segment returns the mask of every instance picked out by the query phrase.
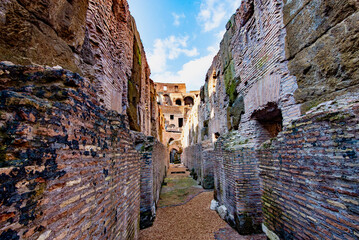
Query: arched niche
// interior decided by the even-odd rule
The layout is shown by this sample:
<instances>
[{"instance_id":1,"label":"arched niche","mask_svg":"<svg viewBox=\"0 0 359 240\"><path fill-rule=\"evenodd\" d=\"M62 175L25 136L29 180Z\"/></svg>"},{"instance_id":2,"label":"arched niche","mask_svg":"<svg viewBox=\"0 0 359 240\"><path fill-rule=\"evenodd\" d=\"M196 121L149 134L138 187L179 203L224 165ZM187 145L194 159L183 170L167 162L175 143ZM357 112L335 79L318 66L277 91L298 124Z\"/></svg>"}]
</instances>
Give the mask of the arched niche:
<instances>
[{"instance_id":1,"label":"arched niche","mask_svg":"<svg viewBox=\"0 0 359 240\"><path fill-rule=\"evenodd\" d=\"M194 103L194 99L192 97L188 96L184 98L184 102L186 106L192 106Z\"/></svg>"}]
</instances>

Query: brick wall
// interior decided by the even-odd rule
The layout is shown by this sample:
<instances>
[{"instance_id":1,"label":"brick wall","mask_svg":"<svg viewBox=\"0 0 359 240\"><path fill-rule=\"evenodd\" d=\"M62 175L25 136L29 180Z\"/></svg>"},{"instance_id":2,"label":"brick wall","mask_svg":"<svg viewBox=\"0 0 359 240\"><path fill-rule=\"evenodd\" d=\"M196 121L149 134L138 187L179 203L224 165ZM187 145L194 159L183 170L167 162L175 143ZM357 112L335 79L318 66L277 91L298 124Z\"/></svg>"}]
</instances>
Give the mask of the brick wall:
<instances>
[{"instance_id":1,"label":"brick wall","mask_svg":"<svg viewBox=\"0 0 359 240\"><path fill-rule=\"evenodd\" d=\"M0 35L0 61L11 61L19 65L36 64L52 66L60 66L71 71L76 72L89 79L95 87L98 100L106 109L128 115L131 129L142 132L147 135L157 136L151 130L151 90L150 72L145 53L134 19L130 13L128 4L126 0L75 0L71 1L61 0L44 0L39 2L24 0L9 0L0 2L0 31L10 33Z\"/></svg>"},{"instance_id":2,"label":"brick wall","mask_svg":"<svg viewBox=\"0 0 359 240\"><path fill-rule=\"evenodd\" d=\"M358 135L359 111L358 96L351 98L347 98L337 102L325 103L329 106L324 106L294 121L279 134L278 139L272 142L271 146L257 152L260 160L260 172L263 190L262 201L265 227L274 232L282 239L357 239L359 235L359 173L358 165L359 143Z\"/></svg>"},{"instance_id":3,"label":"brick wall","mask_svg":"<svg viewBox=\"0 0 359 240\"><path fill-rule=\"evenodd\" d=\"M202 159L202 148L201 144L195 144L185 148L182 154L182 161L185 166L193 173L195 173L195 177L194 178L199 181L202 177L201 165Z\"/></svg>"},{"instance_id":4,"label":"brick wall","mask_svg":"<svg viewBox=\"0 0 359 240\"><path fill-rule=\"evenodd\" d=\"M271 239L358 239L358 163L358 130L357 83L358 30L357 23L359 6L357 1L324 1L320 0L264 1L246 0L228 22L220 49L207 73L205 85L201 88L201 102L197 102L193 108L197 112L191 112L183 137L184 153L188 152L186 162L198 167L203 161L203 155L196 152L204 149L195 147L208 141L216 143L216 136L221 136L216 145L214 164L215 198L228 209L227 220L242 233L258 232L260 223L264 221L263 229Z\"/></svg>"},{"instance_id":5,"label":"brick wall","mask_svg":"<svg viewBox=\"0 0 359 240\"><path fill-rule=\"evenodd\" d=\"M146 228L152 226L154 220L156 215L156 209L160 194L161 187L165 176L169 167L169 154L168 149L166 146L154 139L154 137L147 137L142 134L138 135L138 133L135 141L136 149L140 152L141 156L140 163L141 167L140 190L141 194L140 207L140 228Z\"/></svg>"},{"instance_id":6,"label":"brick wall","mask_svg":"<svg viewBox=\"0 0 359 240\"><path fill-rule=\"evenodd\" d=\"M201 184L204 189L213 189L214 185L214 174L213 170L214 160L214 153L213 148L209 147L208 144L203 143L199 144L192 145L184 149L182 156L182 161L187 168L192 172L192 177L196 179L199 184Z\"/></svg>"},{"instance_id":7,"label":"brick wall","mask_svg":"<svg viewBox=\"0 0 359 240\"><path fill-rule=\"evenodd\" d=\"M214 153L213 149L209 149L203 148L202 152L201 171L202 175L201 182L202 187L206 189L213 189L214 187Z\"/></svg>"},{"instance_id":8,"label":"brick wall","mask_svg":"<svg viewBox=\"0 0 359 240\"><path fill-rule=\"evenodd\" d=\"M133 147L127 121L124 116L111 111L105 111L97 102L95 89L85 80L78 75L67 71L38 67L11 66L0 64L0 90L1 98L0 141L1 201L0 208L1 216L0 221L1 239L136 239L138 234L140 203L140 156Z\"/></svg>"},{"instance_id":9,"label":"brick wall","mask_svg":"<svg viewBox=\"0 0 359 240\"><path fill-rule=\"evenodd\" d=\"M225 205L228 210L227 221L233 225L242 234L252 233L260 230L260 223L264 222L263 228L271 239L276 239L275 235L281 239L354 239L358 237L359 224L358 213L359 200L358 165L358 136L359 109L358 94L345 96L334 101L326 102L287 125L278 137L266 142L259 148L251 148L244 144L233 147L228 136L224 136L216 143L214 168L215 196L220 205Z\"/></svg>"},{"instance_id":10,"label":"brick wall","mask_svg":"<svg viewBox=\"0 0 359 240\"><path fill-rule=\"evenodd\" d=\"M219 140L216 144L215 153L214 171L215 193L215 197L219 204L220 205L225 205L228 211L226 219L233 227L237 229L240 234L248 234L261 232L262 215L261 194L260 187L258 161L256 157L256 151L252 148L242 148L238 150L229 150L225 148L223 141Z\"/></svg>"}]
</instances>

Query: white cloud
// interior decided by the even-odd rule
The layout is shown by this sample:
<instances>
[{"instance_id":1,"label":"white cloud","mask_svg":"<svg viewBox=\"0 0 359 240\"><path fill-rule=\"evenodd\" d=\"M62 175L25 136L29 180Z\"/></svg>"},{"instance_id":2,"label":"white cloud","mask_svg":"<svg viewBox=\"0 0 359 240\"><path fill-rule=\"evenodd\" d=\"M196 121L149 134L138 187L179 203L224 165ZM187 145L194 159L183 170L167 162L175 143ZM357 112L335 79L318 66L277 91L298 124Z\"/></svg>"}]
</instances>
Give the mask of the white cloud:
<instances>
[{"instance_id":1,"label":"white cloud","mask_svg":"<svg viewBox=\"0 0 359 240\"><path fill-rule=\"evenodd\" d=\"M241 0L201 0L200 11L197 17L197 19L204 29L205 32L208 32L217 28L222 24L229 19L229 18L241 4Z\"/></svg>"},{"instance_id":2,"label":"white cloud","mask_svg":"<svg viewBox=\"0 0 359 240\"><path fill-rule=\"evenodd\" d=\"M196 47L191 49L187 48L187 43L189 38L188 36L182 37L177 37L172 35L165 39L156 39L155 42L153 51L149 53L148 61L150 66L153 73L160 73L166 71L167 65L167 60L174 60L178 58L182 54L189 57L194 57L200 55Z\"/></svg>"},{"instance_id":3,"label":"white cloud","mask_svg":"<svg viewBox=\"0 0 359 240\"><path fill-rule=\"evenodd\" d=\"M224 28L223 30L215 34L215 35L218 39L220 41L223 39L224 35L226 32L226 31Z\"/></svg>"},{"instance_id":4,"label":"white cloud","mask_svg":"<svg viewBox=\"0 0 359 240\"><path fill-rule=\"evenodd\" d=\"M173 25L176 26L180 26L181 22L179 21L183 18L185 18L185 15L183 13L181 14L172 13L172 15L174 18L174 20Z\"/></svg>"},{"instance_id":5,"label":"white cloud","mask_svg":"<svg viewBox=\"0 0 359 240\"><path fill-rule=\"evenodd\" d=\"M208 55L203 57L192 60L186 63L182 67L182 69L177 72L173 72L165 71L161 73L152 74L151 78L156 82L173 83L186 83L187 90L199 90L204 83L206 74L210 66L217 51L216 47L209 47L208 50L209 51Z\"/></svg>"}]
</instances>

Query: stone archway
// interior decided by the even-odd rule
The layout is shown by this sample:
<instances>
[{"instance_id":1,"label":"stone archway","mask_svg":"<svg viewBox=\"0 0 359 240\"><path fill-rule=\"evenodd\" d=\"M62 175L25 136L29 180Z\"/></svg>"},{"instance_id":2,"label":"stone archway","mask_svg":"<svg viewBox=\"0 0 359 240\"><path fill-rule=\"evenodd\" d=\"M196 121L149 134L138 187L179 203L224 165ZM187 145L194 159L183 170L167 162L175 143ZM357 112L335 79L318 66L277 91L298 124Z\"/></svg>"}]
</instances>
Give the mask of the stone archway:
<instances>
[{"instance_id":1,"label":"stone archway","mask_svg":"<svg viewBox=\"0 0 359 240\"><path fill-rule=\"evenodd\" d=\"M184 98L184 104L188 106L189 105L190 106L194 105L194 99L192 97L188 96Z\"/></svg>"},{"instance_id":2,"label":"stone archway","mask_svg":"<svg viewBox=\"0 0 359 240\"><path fill-rule=\"evenodd\" d=\"M177 149L175 148L174 148L170 150L170 163L175 164L180 164L181 162L181 155Z\"/></svg>"}]
</instances>

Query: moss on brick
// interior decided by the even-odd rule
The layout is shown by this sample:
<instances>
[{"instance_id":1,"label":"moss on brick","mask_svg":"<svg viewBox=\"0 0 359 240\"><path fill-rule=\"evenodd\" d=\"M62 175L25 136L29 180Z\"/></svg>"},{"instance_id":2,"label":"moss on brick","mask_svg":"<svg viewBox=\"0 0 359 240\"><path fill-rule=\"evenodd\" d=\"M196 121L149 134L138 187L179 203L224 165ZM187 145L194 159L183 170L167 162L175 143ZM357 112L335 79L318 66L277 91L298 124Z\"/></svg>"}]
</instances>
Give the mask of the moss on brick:
<instances>
[{"instance_id":1,"label":"moss on brick","mask_svg":"<svg viewBox=\"0 0 359 240\"><path fill-rule=\"evenodd\" d=\"M135 51L137 60L139 65L141 66L142 64L141 50L140 49L138 46L138 44L135 44Z\"/></svg>"},{"instance_id":2,"label":"moss on brick","mask_svg":"<svg viewBox=\"0 0 359 240\"><path fill-rule=\"evenodd\" d=\"M235 78L234 76L235 72L234 67L234 63L232 59L231 61L226 69L225 68L224 75L224 80L226 91L226 93L229 97L229 105L232 106L238 95L237 88L241 81L240 77Z\"/></svg>"},{"instance_id":3,"label":"moss on brick","mask_svg":"<svg viewBox=\"0 0 359 240\"><path fill-rule=\"evenodd\" d=\"M339 122L347 120L347 119L355 117L349 114L343 113L339 113L335 112L337 113L328 113L321 116L315 119L316 122L320 122L324 121L331 122Z\"/></svg>"},{"instance_id":4,"label":"moss on brick","mask_svg":"<svg viewBox=\"0 0 359 240\"><path fill-rule=\"evenodd\" d=\"M268 55L266 55L262 57L256 64L256 68L258 69L262 69L267 62L268 60Z\"/></svg>"},{"instance_id":5,"label":"moss on brick","mask_svg":"<svg viewBox=\"0 0 359 240\"><path fill-rule=\"evenodd\" d=\"M302 104L301 108L301 112L304 113L305 113L311 109L315 107L324 102L324 100L316 99L317 100L313 100L305 103L303 104Z\"/></svg>"}]
</instances>

